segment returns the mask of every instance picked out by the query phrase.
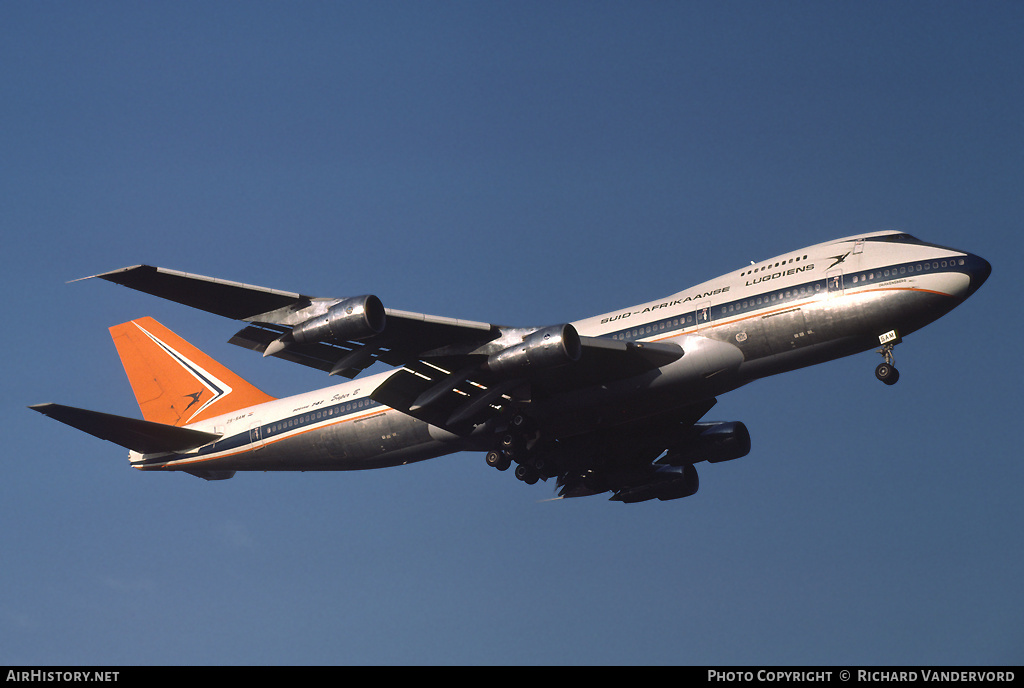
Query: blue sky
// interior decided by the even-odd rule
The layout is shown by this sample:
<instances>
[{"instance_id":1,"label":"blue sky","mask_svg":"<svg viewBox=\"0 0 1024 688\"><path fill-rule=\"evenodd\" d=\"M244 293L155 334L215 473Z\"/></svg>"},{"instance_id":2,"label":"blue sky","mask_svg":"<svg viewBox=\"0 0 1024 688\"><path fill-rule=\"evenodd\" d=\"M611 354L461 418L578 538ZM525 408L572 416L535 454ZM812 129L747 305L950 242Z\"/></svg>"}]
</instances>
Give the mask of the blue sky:
<instances>
[{"instance_id":1,"label":"blue sky","mask_svg":"<svg viewBox=\"0 0 1024 688\"><path fill-rule=\"evenodd\" d=\"M1022 247L1024 156L1024 6L1014 2L689 2L305 2L8 2L0 5L0 220L7 321L2 429L6 442L0 482L0 664L1020 664L1024 658L1022 526L1020 296L1011 285ZM147 314L157 319L271 394L283 397L332 383L326 376L229 346L235 323L101 282L70 280L138 262L328 297L375 292L389 307L514 325L563 323L658 298L749 263L824 240L891 227L990 259L994 276L969 302L896 348L902 381L890 389L873 379L877 356L867 353L755 383L721 398L712 416L747 423L754 449L745 459L701 468L701 492L685 500L624 505L596 498L548 502L551 486L527 487L471 454L363 473L243 474L221 483L129 470L124 451L27 411L28 404L52 401L139 417L106 327Z\"/></svg>"}]
</instances>

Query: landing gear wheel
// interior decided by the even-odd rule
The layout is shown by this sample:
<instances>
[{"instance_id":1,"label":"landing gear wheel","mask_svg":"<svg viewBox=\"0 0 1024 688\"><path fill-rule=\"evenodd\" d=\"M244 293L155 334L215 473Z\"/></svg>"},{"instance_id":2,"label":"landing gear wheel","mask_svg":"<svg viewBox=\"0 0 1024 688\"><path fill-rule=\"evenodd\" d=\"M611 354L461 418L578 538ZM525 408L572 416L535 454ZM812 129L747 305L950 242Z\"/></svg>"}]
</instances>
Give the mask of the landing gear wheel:
<instances>
[{"instance_id":1,"label":"landing gear wheel","mask_svg":"<svg viewBox=\"0 0 1024 688\"><path fill-rule=\"evenodd\" d=\"M877 379L888 385L893 385L899 380L899 372L894 366L889 363L881 363L876 367L875 374Z\"/></svg>"},{"instance_id":2,"label":"landing gear wheel","mask_svg":"<svg viewBox=\"0 0 1024 688\"><path fill-rule=\"evenodd\" d=\"M515 474L517 478L529 485L533 485L538 481L539 475L536 469L524 464L518 464L515 470Z\"/></svg>"},{"instance_id":3,"label":"landing gear wheel","mask_svg":"<svg viewBox=\"0 0 1024 688\"><path fill-rule=\"evenodd\" d=\"M489 451L486 455L485 460L488 465L500 471L506 471L511 465L511 458L503 452L495 451Z\"/></svg>"}]
</instances>

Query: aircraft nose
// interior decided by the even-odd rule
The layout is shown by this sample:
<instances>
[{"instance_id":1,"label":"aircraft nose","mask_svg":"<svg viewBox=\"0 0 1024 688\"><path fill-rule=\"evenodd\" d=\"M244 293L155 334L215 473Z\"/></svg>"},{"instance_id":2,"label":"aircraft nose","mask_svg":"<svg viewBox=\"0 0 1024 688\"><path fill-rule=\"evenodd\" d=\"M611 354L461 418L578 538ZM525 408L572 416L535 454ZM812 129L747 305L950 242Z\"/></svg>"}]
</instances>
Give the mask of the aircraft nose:
<instances>
[{"instance_id":1,"label":"aircraft nose","mask_svg":"<svg viewBox=\"0 0 1024 688\"><path fill-rule=\"evenodd\" d=\"M970 284L967 292L964 298L968 297L978 290L991 274L991 264L986 260L979 256L967 253L966 256L966 272L970 279Z\"/></svg>"}]
</instances>

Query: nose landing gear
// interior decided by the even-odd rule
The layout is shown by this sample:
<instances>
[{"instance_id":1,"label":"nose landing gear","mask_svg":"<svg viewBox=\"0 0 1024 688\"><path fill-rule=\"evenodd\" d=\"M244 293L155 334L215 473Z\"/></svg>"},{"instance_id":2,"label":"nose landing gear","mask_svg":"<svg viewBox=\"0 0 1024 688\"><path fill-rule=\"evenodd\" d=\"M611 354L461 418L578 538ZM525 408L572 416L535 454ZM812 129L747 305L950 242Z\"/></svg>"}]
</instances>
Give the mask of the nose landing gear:
<instances>
[{"instance_id":1,"label":"nose landing gear","mask_svg":"<svg viewBox=\"0 0 1024 688\"><path fill-rule=\"evenodd\" d=\"M887 385L894 385L899 379L899 372L895 367L894 363L893 348L902 341L896 330L892 330L878 337L883 347L877 351L885 360L875 368L875 374L876 378Z\"/></svg>"},{"instance_id":2,"label":"nose landing gear","mask_svg":"<svg viewBox=\"0 0 1024 688\"><path fill-rule=\"evenodd\" d=\"M887 385L894 385L899 379L899 372L891 363L883 362L876 367L875 374L876 378Z\"/></svg>"}]
</instances>

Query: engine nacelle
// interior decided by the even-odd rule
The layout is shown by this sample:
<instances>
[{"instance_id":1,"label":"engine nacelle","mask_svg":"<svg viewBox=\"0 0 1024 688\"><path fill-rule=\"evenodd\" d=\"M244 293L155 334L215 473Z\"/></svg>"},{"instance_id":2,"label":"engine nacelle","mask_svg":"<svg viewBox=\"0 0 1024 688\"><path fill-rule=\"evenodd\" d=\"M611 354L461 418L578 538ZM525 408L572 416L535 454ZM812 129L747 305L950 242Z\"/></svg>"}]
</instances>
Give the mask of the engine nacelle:
<instances>
[{"instance_id":1,"label":"engine nacelle","mask_svg":"<svg viewBox=\"0 0 1024 688\"><path fill-rule=\"evenodd\" d=\"M699 490L699 480L697 472L694 466L689 464L684 466L659 466L648 482L639 485L635 485L618 490L611 500L627 503L635 503L657 498L662 501L671 500L691 496Z\"/></svg>"},{"instance_id":2,"label":"engine nacelle","mask_svg":"<svg viewBox=\"0 0 1024 688\"><path fill-rule=\"evenodd\" d=\"M521 375L574 362L581 358L582 348L580 337L572 325L565 324L542 328L524 337L521 343L507 348L489 356L486 362L486 368L493 372L506 375Z\"/></svg>"},{"instance_id":3,"label":"engine nacelle","mask_svg":"<svg viewBox=\"0 0 1024 688\"><path fill-rule=\"evenodd\" d=\"M371 295L365 295L342 300L330 307L327 312L299 324L292 329L291 338L300 343L311 343L330 340L344 341L361 339L381 333L386 325L386 315L382 303L378 297Z\"/></svg>"},{"instance_id":4,"label":"engine nacelle","mask_svg":"<svg viewBox=\"0 0 1024 688\"><path fill-rule=\"evenodd\" d=\"M685 440L670 448L666 456L658 460L658 463L679 466L706 460L710 463L715 463L737 459L747 455L752 447L749 433L743 422L731 422L696 423L692 429L693 434Z\"/></svg>"}]
</instances>

